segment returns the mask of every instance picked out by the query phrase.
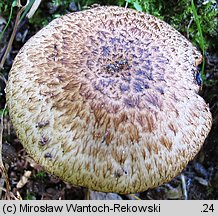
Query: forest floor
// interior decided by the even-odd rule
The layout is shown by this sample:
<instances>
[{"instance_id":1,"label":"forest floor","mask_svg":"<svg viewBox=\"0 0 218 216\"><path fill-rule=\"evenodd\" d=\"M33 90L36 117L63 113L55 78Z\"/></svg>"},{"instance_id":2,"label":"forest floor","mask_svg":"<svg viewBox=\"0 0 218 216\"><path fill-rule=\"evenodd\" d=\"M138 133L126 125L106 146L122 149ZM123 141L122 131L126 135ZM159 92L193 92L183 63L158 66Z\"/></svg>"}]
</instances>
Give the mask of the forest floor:
<instances>
[{"instance_id":1,"label":"forest floor","mask_svg":"<svg viewBox=\"0 0 218 216\"><path fill-rule=\"evenodd\" d=\"M205 72L207 81L200 93L209 105L213 116L213 124L212 129L201 150L194 160L189 163L180 176L178 176L171 181L161 186L135 195L139 198L144 199L217 199L218 197L218 57L215 49L207 54ZM6 167L13 196L19 199L87 199L88 197L91 199L134 199L134 196L127 196L116 194L95 193L81 187L76 187L69 185L57 178L47 173L29 157L23 148L16 135L8 115L4 116L3 147L3 161ZM39 31L26 21L18 30L12 47L7 57L4 68L4 75L6 79L14 58L24 43L34 34ZM1 92L0 103L0 109L3 109L5 104L5 95L4 91L5 85L4 81L0 79L0 88ZM5 34L0 49L2 55L13 27L10 27ZM1 188L5 188L4 178L0 178L0 195L0 199L5 199L5 193Z\"/></svg>"}]
</instances>

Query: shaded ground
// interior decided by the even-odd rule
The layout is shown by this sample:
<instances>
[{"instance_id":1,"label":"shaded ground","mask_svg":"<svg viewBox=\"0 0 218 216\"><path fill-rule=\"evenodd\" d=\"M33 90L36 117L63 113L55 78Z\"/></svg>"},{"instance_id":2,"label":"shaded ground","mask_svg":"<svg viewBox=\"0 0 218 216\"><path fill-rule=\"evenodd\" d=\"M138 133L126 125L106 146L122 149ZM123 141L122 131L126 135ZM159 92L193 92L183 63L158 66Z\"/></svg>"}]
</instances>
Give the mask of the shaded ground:
<instances>
[{"instance_id":1,"label":"shaded ground","mask_svg":"<svg viewBox=\"0 0 218 216\"><path fill-rule=\"evenodd\" d=\"M157 188L141 193L135 195L142 199L184 199L186 195L183 192L187 192L187 199L218 199L218 67L218 57L215 50L211 50L207 55L206 71L207 83L203 88L201 94L210 105L211 111L213 115L213 127L202 149L193 161L189 163L182 176L178 176L170 182ZM28 199L86 199L88 195L88 191L84 188L71 186L48 174L28 156L16 136L11 124L8 115L4 119L3 148L3 160L7 168L12 192L17 198ZM24 21L20 26L11 50L7 58L3 72L6 79L14 58L17 53L24 43L37 31L32 25ZM134 199L130 196L123 196L91 193L91 199ZM0 79L0 110L4 107L5 101L4 88L6 84ZM12 25L6 33L0 48L0 58L3 53L5 48L10 34L12 30ZM0 187L4 187L4 183L0 180ZM0 196L4 200L4 191Z\"/></svg>"}]
</instances>

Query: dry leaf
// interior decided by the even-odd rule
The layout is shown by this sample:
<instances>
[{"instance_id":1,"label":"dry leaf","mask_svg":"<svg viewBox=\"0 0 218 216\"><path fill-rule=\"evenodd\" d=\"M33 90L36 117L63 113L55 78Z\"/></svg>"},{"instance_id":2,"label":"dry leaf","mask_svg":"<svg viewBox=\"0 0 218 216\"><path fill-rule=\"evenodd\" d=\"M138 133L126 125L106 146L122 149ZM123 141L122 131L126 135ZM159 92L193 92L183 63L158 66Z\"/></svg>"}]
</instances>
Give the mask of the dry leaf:
<instances>
[{"instance_id":1,"label":"dry leaf","mask_svg":"<svg viewBox=\"0 0 218 216\"><path fill-rule=\"evenodd\" d=\"M31 171L25 171L24 175L22 176L19 182L18 182L16 187L18 188L18 189L23 187L27 182L29 178L31 175Z\"/></svg>"}]
</instances>

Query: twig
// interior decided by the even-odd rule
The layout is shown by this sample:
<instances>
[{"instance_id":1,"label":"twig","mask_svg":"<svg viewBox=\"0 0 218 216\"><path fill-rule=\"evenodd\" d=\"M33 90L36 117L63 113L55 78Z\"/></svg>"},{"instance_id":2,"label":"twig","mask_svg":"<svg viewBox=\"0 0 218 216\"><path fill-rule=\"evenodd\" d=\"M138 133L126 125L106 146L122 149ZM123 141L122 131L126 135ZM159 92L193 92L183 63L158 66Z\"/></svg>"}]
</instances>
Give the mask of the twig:
<instances>
[{"instance_id":1,"label":"twig","mask_svg":"<svg viewBox=\"0 0 218 216\"><path fill-rule=\"evenodd\" d=\"M189 38L189 29L194 19L192 16L191 18L188 25L186 30L187 32L187 38Z\"/></svg>"},{"instance_id":2,"label":"twig","mask_svg":"<svg viewBox=\"0 0 218 216\"><path fill-rule=\"evenodd\" d=\"M12 34L8 43L8 45L4 54L1 61L0 65L0 69L3 69L4 64L8 54L10 50L16 34L18 26L21 20L20 18L22 13L24 12L29 3L29 0L27 0L26 4L23 6L21 5L20 0L17 0L17 6L22 8L18 11L16 18L15 23Z\"/></svg>"},{"instance_id":3,"label":"twig","mask_svg":"<svg viewBox=\"0 0 218 216\"><path fill-rule=\"evenodd\" d=\"M28 13L26 16L29 20L35 13L39 6L41 2L41 0L35 0Z\"/></svg>"},{"instance_id":4,"label":"twig","mask_svg":"<svg viewBox=\"0 0 218 216\"><path fill-rule=\"evenodd\" d=\"M16 17L15 23L12 34L10 38L9 42L3 57L0 64L0 69L3 69L4 64L8 54L11 48L14 38L15 37L18 25L19 25L20 17L25 8L26 7L22 7L18 12L18 13Z\"/></svg>"},{"instance_id":5,"label":"twig","mask_svg":"<svg viewBox=\"0 0 218 216\"><path fill-rule=\"evenodd\" d=\"M5 193L6 191L4 187L4 184L5 182L3 178L0 178L0 200L2 200L2 194L3 190Z\"/></svg>"},{"instance_id":6,"label":"twig","mask_svg":"<svg viewBox=\"0 0 218 216\"><path fill-rule=\"evenodd\" d=\"M183 194L185 200L188 200L188 196L186 182L184 174L181 174L180 176L182 184L182 188Z\"/></svg>"},{"instance_id":7,"label":"twig","mask_svg":"<svg viewBox=\"0 0 218 216\"><path fill-rule=\"evenodd\" d=\"M19 192L17 190L17 197L11 192L9 193L10 197L11 198L15 200L22 200L22 199ZM4 191L6 194L6 189L0 186L0 191Z\"/></svg>"},{"instance_id":8,"label":"twig","mask_svg":"<svg viewBox=\"0 0 218 216\"><path fill-rule=\"evenodd\" d=\"M128 195L136 200L141 200L139 197L134 194L130 194Z\"/></svg>"},{"instance_id":9,"label":"twig","mask_svg":"<svg viewBox=\"0 0 218 216\"><path fill-rule=\"evenodd\" d=\"M85 194L85 200L90 200L90 190L88 189Z\"/></svg>"},{"instance_id":10,"label":"twig","mask_svg":"<svg viewBox=\"0 0 218 216\"><path fill-rule=\"evenodd\" d=\"M128 6L128 1L126 0L125 6L125 10Z\"/></svg>"}]
</instances>

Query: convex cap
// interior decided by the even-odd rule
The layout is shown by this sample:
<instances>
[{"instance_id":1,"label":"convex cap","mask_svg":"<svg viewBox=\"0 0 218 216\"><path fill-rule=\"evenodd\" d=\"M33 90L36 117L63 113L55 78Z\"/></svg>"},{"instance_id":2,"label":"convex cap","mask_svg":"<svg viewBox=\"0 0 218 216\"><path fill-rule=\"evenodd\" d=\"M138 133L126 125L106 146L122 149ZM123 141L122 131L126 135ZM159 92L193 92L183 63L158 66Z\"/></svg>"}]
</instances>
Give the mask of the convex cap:
<instances>
[{"instance_id":1,"label":"convex cap","mask_svg":"<svg viewBox=\"0 0 218 216\"><path fill-rule=\"evenodd\" d=\"M108 192L114 192L126 194L144 191L168 181L180 173L187 164L199 151L211 127L211 115L208 106L198 92L200 87L198 80L199 76L196 66L201 63L202 57L195 47L178 32L166 23L150 15L128 9L112 6L91 9L66 15L56 19L41 30L26 43L17 55L10 73L7 88L7 102L11 119L18 136L28 153L49 172L72 184L87 187L94 190Z\"/></svg>"}]
</instances>

